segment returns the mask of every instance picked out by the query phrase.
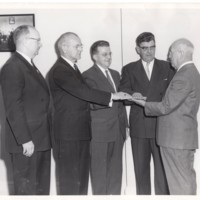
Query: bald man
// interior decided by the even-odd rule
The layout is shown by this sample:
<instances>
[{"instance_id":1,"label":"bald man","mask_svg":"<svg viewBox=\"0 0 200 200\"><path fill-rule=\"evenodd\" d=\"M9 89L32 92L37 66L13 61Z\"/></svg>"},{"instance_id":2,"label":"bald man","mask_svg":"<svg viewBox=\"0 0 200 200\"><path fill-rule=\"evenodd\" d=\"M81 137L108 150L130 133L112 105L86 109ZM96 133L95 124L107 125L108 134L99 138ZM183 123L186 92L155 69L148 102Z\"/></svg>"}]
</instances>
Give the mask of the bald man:
<instances>
[{"instance_id":1,"label":"bald man","mask_svg":"<svg viewBox=\"0 0 200 200\"><path fill-rule=\"evenodd\" d=\"M14 189L14 195L48 195L50 187L50 165L51 151L50 132L51 122L50 93L45 80L41 74L32 62L33 58L37 55L42 45L39 32L32 26L19 26L14 32L13 37L16 47L16 51L3 66L1 73L1 83L6 115L6 147L11 157L11 162L13 167Z\"/></svg>"},{"instance_id":2,"label":"bald man","mask_svg":"<svg viewBox=\"0 0 200 200\"><path fill-rule=\"evenodd\" d=\"M169 186L170 194L175 195L196 195L196 175L193 167L195 150L198 146L197 114L199 108L200 98L200 75L192 60L194 48L193 44L189 40L182 38L177 40L170 46L169 57L172 65L177 71L169 86L163 99L161 102L146 102L143 100L138 100L139 96L135 97L134 101L139 104L145 107L145 113L149 116L159 116L158 125L157 143L160 147L163 162L166 173L167 181Z\"/></svg>"},{"instance_id":3,"label":"bald man","mask_svg":"<svg viewBox=\"0 0 200 200\"><path fill-rule=\"evenodd\" d=\"M116 93L111 95L111 93L97 90L89 88L84 81L80 72L76 64L81 57L81 55L83 48L80 38L74 33L68 32L61 35L57 42L57 46L60 56L50 71L48 77L50 88L53 98L55 110L54 117L54 128L55 146L53 147L56 157L56 164L59 187L58 194L65 195L86 195L88 190L89 167L90 161L90 148L91 130L90 107L89 102L107 106L112 106L111 100L118 99L129 98L130 95L123 93Z\"/></svg>"}]
</instances>

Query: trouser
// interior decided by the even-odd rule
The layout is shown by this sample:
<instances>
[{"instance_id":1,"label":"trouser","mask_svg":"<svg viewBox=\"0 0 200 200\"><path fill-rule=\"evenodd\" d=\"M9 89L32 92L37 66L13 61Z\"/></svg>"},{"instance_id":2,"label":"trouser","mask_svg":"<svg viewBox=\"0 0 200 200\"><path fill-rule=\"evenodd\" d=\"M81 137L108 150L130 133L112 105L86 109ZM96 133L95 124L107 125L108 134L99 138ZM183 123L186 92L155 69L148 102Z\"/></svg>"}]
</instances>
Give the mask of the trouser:
<instances>
[{"instance_id":1,"label":"trouser","mask_svg":"<svg viewBox=\"0 0 200 200\"><path fill-rule=\"evenodd\" d=\"M138 138L132 137L131 140L134 165L136 182L136 188L137 194L144 195L150 195L151 193L151 185L150 172L150 168L151 154L153 158L154 168L154 180L155 194L162 195L169 194L169 190L168 187L165 173L161 157L160 150L158 146L155 141L155 138Z\"/></svg>"},{"instance_id":2,"label":"trouser","mask_svg":"<svg viewBox=\"0 0 200 200\"><path fill-rule=\"evenodd\" d=\"M58 194L63 195L87 195L88 189L89 173L90 153L89 155L90 149L90 141L59 141L58 154L58 156L56 160L56 167L58 182Z\"/></svg>"},{"instance_id":3,"label":"trouser","mask_svg":"<svg viewBox=\"0 0 200 200\"><path fill-rule=\"evenodd\" d=\"M164 166L166 173L167 180L169 187L170 195L195 195L197 186L196 185L196 174L193 166L194 164L194 156L195 150L178 149L174 149L170 148L160 147L162 157Z\"/></svg>"},{"instance_id":4,"label":"trouser","mask_svg":"<svg viewBox=\"0 0 200 200\"><path fill-rule=\"evenodd\" d=\"M25 156L21 153L11 153L11 161L13 168L14 187L15 195L49 195L50 185L50 168L51 152L49 149L48 151L34 152L32 156L30 157Z\"/></svg>"},{"instance_id":5,"label":"trouser","mask_svg":"<svg viewBox=\"0 0 200 200\"><path fill-rule=\"evenodd\" d=\"M92 141L91 144L91 176L92 190L94 195L117 195L121 194L122 172L122 155L123 143L123 139L122 137L113 142L100 142Z\"/></svg>"}]
</instances>

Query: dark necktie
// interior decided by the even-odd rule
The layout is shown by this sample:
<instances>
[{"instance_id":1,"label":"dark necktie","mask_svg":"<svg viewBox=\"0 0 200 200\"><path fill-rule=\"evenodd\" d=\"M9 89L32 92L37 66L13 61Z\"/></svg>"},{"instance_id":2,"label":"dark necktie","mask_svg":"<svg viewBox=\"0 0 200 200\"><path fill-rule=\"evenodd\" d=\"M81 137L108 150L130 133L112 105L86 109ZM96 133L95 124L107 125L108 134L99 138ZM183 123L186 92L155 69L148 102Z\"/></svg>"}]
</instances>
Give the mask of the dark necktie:
<instances>
[{"instance_id":1,"label":"dark necktie","mask_svg":"<svg viewBox=\"0 0 200 200\"><path fill-rule=\"evenodd\" d=\"M78 66L75 64L74 63L74 68L76 72L80 71L78 70Z\"/></svg>"},{"instance_id":2,"label":"dark necktie","mask_svg":"<svg viewBox=\"0 0 200 200\"><path fill-rule=\"evenodd\" d=\"M33 61L31 60L32 65L35 70L36 70L38 74L41 74L37 67L35 65Z\"/></svg>"},{"instance_id":3,"label":"dark necktie","mask_svg":"<svg viewBox=\"0 0 200 200\"><path fill-rule=\"evenodd\" d=\"M115 88L110 76L107 69L106 71L105 69L106 76L108 81L114 90L115 92Z\"/></svg>"}]
</instances>

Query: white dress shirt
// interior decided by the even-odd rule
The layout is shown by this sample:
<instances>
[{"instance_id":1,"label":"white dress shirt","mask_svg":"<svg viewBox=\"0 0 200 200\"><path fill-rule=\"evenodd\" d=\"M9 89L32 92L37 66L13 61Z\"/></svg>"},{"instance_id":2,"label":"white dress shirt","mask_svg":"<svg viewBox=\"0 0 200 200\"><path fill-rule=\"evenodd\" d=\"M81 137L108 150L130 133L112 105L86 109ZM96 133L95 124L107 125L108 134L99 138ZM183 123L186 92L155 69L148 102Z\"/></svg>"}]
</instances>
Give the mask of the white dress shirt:
<instances>
[{"instance_id":1,"label":"white dress shirt","mask_svg":"<svg viewBox=\"0 0 200 200\"><path fill-rule=\"evenodd\" d=\"M18 53L26 60L32 65L31 58L26 55L23 53L19 51L15 51Z\"/></svg>"},{"instance_id":2,"label":"white dress shirt","mask_svg":"<svg viewBox=\"0 0 200 200\"><path fill-rule=\"evenodd\" d=\"M149 79L150 81L151 77L153 69L154 63L154 58L149 64L148 66L149 70ZM146 62L142 60L142 62L144 69L146 73L147 75L148 73L147 72L146 65L147 67L147 62ZM148 75L147 76L148 78Z\"/></svg>"},{"instance_id":3,"label":"white dress shirt","mask_svg":"<svg viewBox=\"0 0 200 200\"><path fill-rule=\"evenodd\" d=\"M194 63L192 62L194 61L188 61L184 63L176 70L178 71L185 65L190 64Z\"/></svg>"},{"instance_id":4,"label":"white dress shirt","mask_svg":"<svg viewBox=\"0 0 200 200\"><path fill-rule=\"evenodd\" d=\"M74 63L68 59L63 56L60 56L76 71L76 68L75 70L74 65L76 63Z\"/></svg>"},{"instance_id":5,"label":"white dress shirt","mask_svg":"<svg viewBox=\"0 0 200 200\"><path fill-rule=\"evenodd\" d=\"M107 70L109 75L114 87L115 93L117 91L116 86L113 79L111 74L109 70L110 69L106 69L97 64L96 64L105 76L107 78L106 72L105 71Z\"/></svg>"}]
</instances>

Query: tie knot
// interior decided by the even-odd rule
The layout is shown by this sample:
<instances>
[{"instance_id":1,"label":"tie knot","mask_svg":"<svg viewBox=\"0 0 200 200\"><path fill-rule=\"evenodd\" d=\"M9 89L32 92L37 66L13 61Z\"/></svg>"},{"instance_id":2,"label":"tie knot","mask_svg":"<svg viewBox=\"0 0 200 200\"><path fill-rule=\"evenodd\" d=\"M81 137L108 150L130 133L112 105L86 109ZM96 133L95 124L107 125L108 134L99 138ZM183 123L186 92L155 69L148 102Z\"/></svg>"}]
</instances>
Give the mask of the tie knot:
<instances>
[{"instance_id":1,"label":"tie knot","mask_svg":"<svg viewBox=\"0 0 200 200\"><path fill-rule=\"evenodd\" d=\"M105 70L106 75L108 75L108 69Z\"/></svg>"},{"instance_id":2,"label":"tie knot","mask_svg":"<svg viewBox=\"0 0 200 200\"><path fill-rule=\"evenodd\" d=\"M74 65L74 69L77 71L78 71L78 67L75 63Z\"/></svg>"},{"instance_id":3,"label":"tie knot","mask_svg":"<svg viewBox=\"0 0 200 200\"><path fill-rule=\"evenodd\" d=\"M32 61L34 60L31 60L31 64L34 66L35 66L34 62Z\"/></svg>"}]
</instances>

